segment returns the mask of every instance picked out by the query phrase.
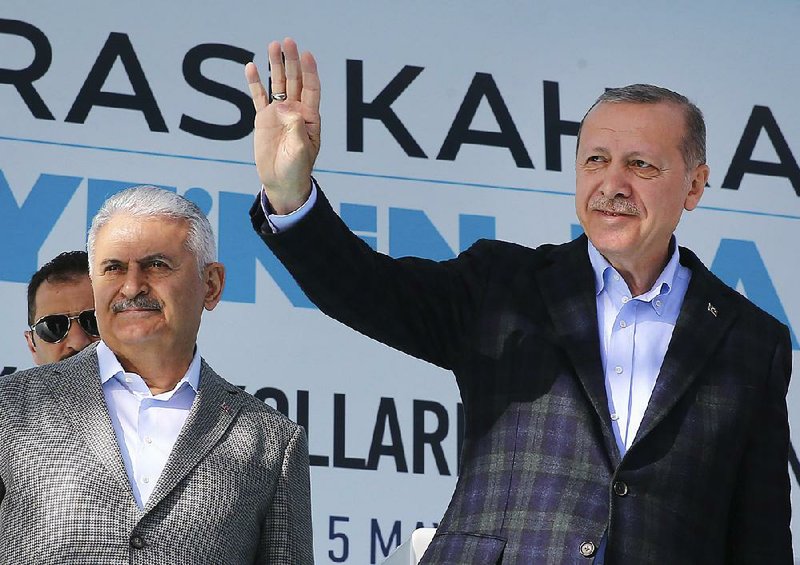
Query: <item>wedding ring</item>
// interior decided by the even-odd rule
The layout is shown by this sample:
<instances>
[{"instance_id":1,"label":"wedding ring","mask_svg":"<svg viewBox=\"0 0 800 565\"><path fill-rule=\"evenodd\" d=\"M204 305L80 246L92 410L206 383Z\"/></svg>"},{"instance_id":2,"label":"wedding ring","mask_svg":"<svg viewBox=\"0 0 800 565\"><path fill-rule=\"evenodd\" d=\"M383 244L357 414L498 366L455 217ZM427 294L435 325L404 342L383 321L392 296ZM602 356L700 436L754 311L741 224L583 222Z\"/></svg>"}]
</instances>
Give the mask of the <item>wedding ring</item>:
<instances>
[{"instance_id":1,"label":"wedding ring","mask_svg":"<svg viewBox=\"0 0 800 565\"><path fill-rule=\"evenodd\" d=\"M287 95L284 91L284 93L272 93L271 98L272 100L277 101L284 101L287 99Z\"/></svg>"}]
</instances>

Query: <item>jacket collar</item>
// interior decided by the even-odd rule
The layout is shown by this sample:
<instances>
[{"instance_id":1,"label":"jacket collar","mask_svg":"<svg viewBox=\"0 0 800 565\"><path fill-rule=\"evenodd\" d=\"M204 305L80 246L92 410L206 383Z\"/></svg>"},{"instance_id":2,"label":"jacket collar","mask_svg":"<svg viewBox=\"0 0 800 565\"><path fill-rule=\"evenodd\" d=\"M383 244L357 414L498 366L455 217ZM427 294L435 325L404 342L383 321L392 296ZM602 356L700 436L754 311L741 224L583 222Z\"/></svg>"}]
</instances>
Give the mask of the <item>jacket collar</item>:
<instances>
[{"instance_id":1,"label":"jacket collar","mask_svg":"<svg viewBox=\"0 0 800 565\"><path fill-rule=\"evenodd\" d=\"M739 313L732 297L730 289L715 277L690 250L680 247L680 262L692 271L692 275L676 325L647 408L631 450L663 419L702 372Z\"/></svg>"},{"instance_id":2,"label":"jacket collar","mask_svg":"<svg viewBox=\"0 0 800 565\"><path fill-rule=\"evenodd\" d=\"M46 381L53 396L60 405L64 416L75 429L77 438L82 441L106 469L124 492L128 493L131 505L138 510L132 492L100 383L98 362L95 342L74 356L52 366L55 374Z\"/></svg>"},{"instance_id":3,"label":"jacket collar","mask_svg":"<svg viewBox=\"0 0 800 565\"><path fill-rule=\"evenodd\" d=\"M47 382L52 394L61 405L63 413L74 428L78 436L129 496L130 503L138 512L105 401L100 382L96 344L92 344L77 355L52 366L55 373ZM243 403L243 393L218 375L201 359L199 389L186 422L179 435L155 488L143 510L144 515L150 511L173 490L216 445L233 422Z\"/></svg>"},{"instance_id":4,"label":"jacket collar","mask_svg":"<svg viewBox=\"0 0 800 565\"><path fill-rule=\"evenodd\" d=\"M145 514L154 509L207 455L218 443L234 421L243 403L244 397L241 390L220 377L202 359L200 371L200 384L198 392L186 422L178 437L160 477L144 509Z\"/></svg>"},{"instance_id":5,"label":"jacket collar","mask_svg":"<svg viewBox=\"0 0 800 565\"><path fill-rule=\"evenodd\" d=\"M553 247L550 253L550 264L538 271L537 278L552 325L556 340L569 360L599 423L603 438L613 467L619 463L619 453L610 423L607 397L602 369L597 314L595 277L588 255L587 237L583 235L564 245Z\"/></svg>"},{"instance_id":6,"label":"jacket collar","mask_svg":"<svg viewBox=\"0 0 800 565\"><path fill-rule=\"evenodd\" d=\"M597 315L595 275L588 256L587 237L583 235L569 243L551 248L549 258L551 263L539 271L537 277L556 336L570 362L600 425L600 429L613 467L618 466L621 460L611 427L601 361ZM698 376L737 315L735 304L724 286L700 261L690 250L680 247L680 263L690 269L692 276L671 340L652 394L636 437L628 453L663 419Z\"/></svg>"}]
</instances>

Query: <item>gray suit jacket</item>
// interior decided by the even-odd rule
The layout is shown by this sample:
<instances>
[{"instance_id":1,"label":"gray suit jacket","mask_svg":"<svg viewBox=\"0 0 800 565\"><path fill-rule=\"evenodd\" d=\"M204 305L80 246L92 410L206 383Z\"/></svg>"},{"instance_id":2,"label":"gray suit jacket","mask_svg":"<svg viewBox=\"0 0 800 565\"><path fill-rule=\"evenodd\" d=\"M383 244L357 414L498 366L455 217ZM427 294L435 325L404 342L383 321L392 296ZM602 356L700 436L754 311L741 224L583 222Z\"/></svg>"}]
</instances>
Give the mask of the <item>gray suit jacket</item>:
<instances>
[{"instance_id":1,"label":"gray suit jacket","mask_svg":"<svg viewBox=\"0 0 800 565\"><path fill-rule=\"evenodd\" d=\"M203 360L198 394L163 472L145 508L140 510L135 503L101 388L94 345L62 363L29 369L0 379L0 565L11 564L207 564L211 565L261 563L297 565L313 563L308 453L304 430L276 411L222 379Z\"/></svg>"}]
</instances>

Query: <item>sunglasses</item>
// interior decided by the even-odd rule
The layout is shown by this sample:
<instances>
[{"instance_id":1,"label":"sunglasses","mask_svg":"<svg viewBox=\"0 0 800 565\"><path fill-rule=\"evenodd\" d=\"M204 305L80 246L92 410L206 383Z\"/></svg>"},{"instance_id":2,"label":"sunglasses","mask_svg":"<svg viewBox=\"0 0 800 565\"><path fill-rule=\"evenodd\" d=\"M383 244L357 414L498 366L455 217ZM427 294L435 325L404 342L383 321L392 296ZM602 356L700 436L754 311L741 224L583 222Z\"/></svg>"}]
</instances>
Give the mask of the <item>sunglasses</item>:
<instances>
[{"instance_id":1,"label":"sunglasses","mask_svg":"<svg viewBox=\"0 0 800 565\"><path fill-rule=\"evenodd\" d=\"M58 343L65 339L71 327L72 321L77 319L80 326L85 333L91 337L99 337L99 332L94 308L80 312L78 315L70 316L63 314L56 314L44 316L35 322L30 328L38 336L44 341L50 343Z\"/></svg>"}]
</instances>

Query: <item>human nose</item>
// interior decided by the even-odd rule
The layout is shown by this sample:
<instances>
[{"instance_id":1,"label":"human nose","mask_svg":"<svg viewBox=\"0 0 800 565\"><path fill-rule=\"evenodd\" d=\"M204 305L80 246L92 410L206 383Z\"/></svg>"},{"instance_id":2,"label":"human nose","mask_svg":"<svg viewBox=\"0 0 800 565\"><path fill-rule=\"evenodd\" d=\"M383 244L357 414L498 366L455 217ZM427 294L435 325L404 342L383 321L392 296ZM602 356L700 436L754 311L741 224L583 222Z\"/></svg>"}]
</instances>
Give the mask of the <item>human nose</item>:
<instances>
[{"instance_id":1,"label":"human nose","mask_svg":"<svg viewBox=\"0 0 800 565\"><path fill-rule=\"evenodd\" d=\"M81 328L77 320L73 320L66 337L64 341L64 347L68 350L75 352L81 351L83 349L92 342L92 338Z\"/></svg>"},{"instance_id":2,"label":"human nose","mask_svg":"<svg viewBox=\"0 0 800 565\"><path fill-rule=\"evenodd\" d=\"M632 190L628 168L617 164L613 164L607 168L605 177L602 184L601 189L602 195L609 199L617 197L628 198L631 194Z\"/></svg>"},{"instance_id":3,"label":"human nose","mask_svg":"<svg viewBox=\"0 0 800 565\"><path fill-rule=\"evenodd\" d=\"M143 272L138 266L130 266L125 273L125 278L122 286L120 290L121 294L126 298L133 298L141 294L146 294L148 291L148 284Z\"/></svg>"}]
</instances>

